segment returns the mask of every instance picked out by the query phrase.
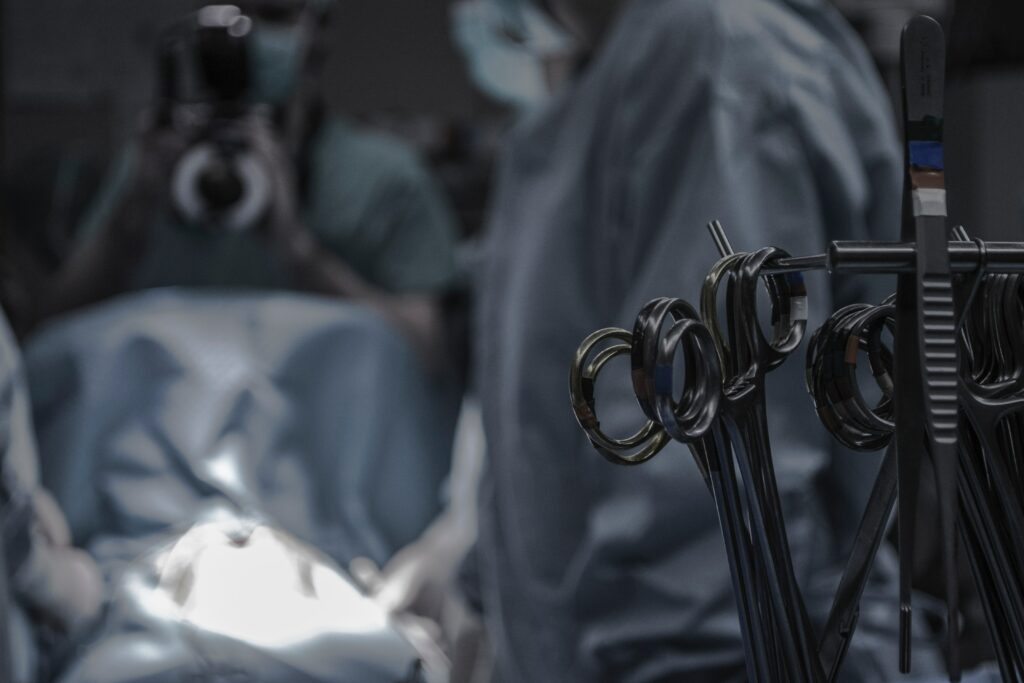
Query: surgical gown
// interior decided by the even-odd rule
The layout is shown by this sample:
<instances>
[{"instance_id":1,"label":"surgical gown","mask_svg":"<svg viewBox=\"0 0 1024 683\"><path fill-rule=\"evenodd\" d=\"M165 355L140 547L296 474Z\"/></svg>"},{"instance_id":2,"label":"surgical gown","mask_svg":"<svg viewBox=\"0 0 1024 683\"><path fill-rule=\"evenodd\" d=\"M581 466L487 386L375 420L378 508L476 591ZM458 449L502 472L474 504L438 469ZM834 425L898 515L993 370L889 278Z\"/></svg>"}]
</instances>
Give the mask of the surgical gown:
<instances>
[{"instance_id":1,"label":"surgical gown","mask_svg":"<svg viewBox=\"0 0 1024 683\"><path fill-rule=\"evenodd\" d=\"M396 551L416 539L441 508L442 483L448 472L458 395L449 382L427 373L405 337L374 311L333 299L286 292L218 292L168 288L129 294L54 321L29 340L24 359L38 434L42 477L66 513L73 537L93 555L106 577L109 603L95 627L76 641L67 661L53 661L64 683L219 681L370 683L417 681L410 669L415 652L376 605L370 604L339 569L362 556L383 565Z\"/></svg>"},{"instance_id":2,"label":"surgical gown","mask_svg":"<svg viewBox=\"0 0 1024 683\"><path fill-rule=\"evenodd\" d=\"M615 468L597 456L572 416L566 376L576 347L587 334L605 325L631 328L638 310L653 297L672 296L697 301L702 279L719 256L703 226L720 218L738 251L776 245L797 254L822 252L827 239L896 238L900 211L900 158L893 112L869 58L840 16L824 0L635 0L627 4L605 43L578 80L511 132L499 171L478 315L478 377L489 449L475 562L483 611L497 649L499 679L505 683L703 681L743 680L743 653L725 550L711 497L686 449L676 444L644 467ZM777 473L798 578L814 618L821 620L829 607L845 552L833 519L845 489L868 490L864 477L835 488L829 474L835 447L815 417L804 389L802 349L769 378L770 423ZM847 661L847 680L889 680L895 673L896 605L891 558L882 553L883 574L868 591L857 640ZM609 434L630 434L643 419L629 388L627 366L612 364L600 400L602 426ZM836 300L877 299L883 292L855 279L836 285L810 278L811 325L819 325ZM914 672L926 673L931 665L925 648L918 648Z\"/></svg>"}]
</instances>

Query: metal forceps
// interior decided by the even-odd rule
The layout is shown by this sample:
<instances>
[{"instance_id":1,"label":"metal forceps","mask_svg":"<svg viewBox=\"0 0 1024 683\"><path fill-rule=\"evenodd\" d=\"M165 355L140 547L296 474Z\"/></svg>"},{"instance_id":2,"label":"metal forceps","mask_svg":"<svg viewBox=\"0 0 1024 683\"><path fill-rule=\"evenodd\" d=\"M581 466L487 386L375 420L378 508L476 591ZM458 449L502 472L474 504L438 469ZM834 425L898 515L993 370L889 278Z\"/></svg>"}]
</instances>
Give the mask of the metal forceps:
<instances>
[{"instance_id":1,"label":"metal forceps","mask_svg":"<svg viewBox=\"0 0 1024 683\"><path fill-rule=\"evenodd\" d=\"M758 583L749 531L745 522L739 484L730 453L725 446L718 420L722 396L721 368L713 337L692 306L683 300L662 298L651 301L640 311L634 324L631 369L634 392L644 413L674 439L688 445L713 496L725 542L743 637L748 678L755 681L771 680L774 672L764 635L766 628L759 606ZM681 397L677 401L674 375L676 356L681 349L684 373Z\"/></svg>"},{"instance_id":2,"label":"metal forceps","mask_svg":"<svg viewBox=\"0 0 1024 683\"><path fill-rule=\"evenodd\" d=\"M1019 480L1013 475L1021 454L1021 419L1024 415L1024 342L1020 339L1024 324L1024 303L1020 297L1024 289L1019 275L987 274L982 269L962 306L960 384L961 425L960 457L961 507L966 523L962 530L972 570L978 583L985 612L991 627L993 642L1004 680L1024 681L1024 511ZM979 289L983 292L979 306L970 305ZM966 235L961 229L959 236L966 240Z\"/></svg>"},{"instance_id":3,"label":"metal forceps","mask_svg":"<svg viewBox=\"0 0 1024 683\"><path fill-rule=\"evenodd\" d=\"M737 595L745 628L756 622L760 629L747 639L749 655L758 671L770 670L767 679L762 673L756 680L824 680L813 649L813 634L793 572L771 458L764 401L764 377L799 345L806 327L806 291L800 274L764 276L762 269L769 261L789 256L779 249L765 249L753 254L730 254L717 263L707 278L702 298L702 320L707 327L697 324L691 306L678 300L655 300L643 309L634 326L632 360L635 393L644 412L676 439L690 444L699 465L724 481L715 491L730 552L739 577ZM762 332L757 318L757 288L763 278L771 297L773 336L769 341ZM675 351L682 347L687 382L680 402L675 401L672 382ZM720 283L728 282L729 329L725 334L717 321L716 304ZM720 225L714 224L712 232L719 244L728 244ZM738 467L743 484L740 500L735 501L738 483L734 468ZM676 320L667 333L660 335L668 313ZM694 365L694 358L703 358L706 370ZM711 350L718 363L708 361ZM752 561L743 560L748 551Z\"/></svg>"},{"instance_id":4,"label":"metal forceps","mask_svg":"<svg viewBox=\"0 0 1024 683\"><path fill-rule=\"evenodd\" d=\"M725 540L743 636L748 677L752 681L773 681L766 659L766 647L762 640L756 599L751 592L755 582L749 539L739 499L739 490L731 460L724 462L717 457L722 451L710 447L707 440L715 438L709 431L717 417L721 385L721 372L713 340L691 305L678 299L656 299L645 306L638 316L632 333L616 328L605 328L590 335L580 345L570 372L570 393L575 416L596 450L614 464L639 465L660 452L672 437L689 445L702 475L713 494ZM596 412L595 381L602 368L612 359L625 354L631 355L633 385L640 405L648 420L637 432L627 438L614 438L603 433ZM675 401L671 372L676 350L682 348L687 380L680 402ZM658 361L669 370L667 375L656 371ZM667 427L662 425L659 415L671 416ZM664 329L669 321L673 324L662 339ZM601 351L595 350L606 342L613 342Z\"/></svg>"},{"instance_id":5,"label":"metal forceps","mask_svg":"<svg viewBox=\"0 0 1024 683\"><path fill-rule=\"evenodd\" d=\"M769 258L787 255L779 250L764 250L752 255L737 255L721 261L709 277L712 300L726 274L731 279L729 308L737 319L730 326L730 341L726 345L721 332L711 332L690 304L677 299L656 299L639 313L632 333L611 327L594 333L582 342L570 373L570 389L575 415L597 451L614 463L634 465L647 461L663 448L670 437L688 444L715 499L727 546L744 638L749 679L757 681L800 680L815 682L823 680L812 650L812 633L793 574L771 462L764 409L763 377L800 344L806 323L806 295L800 275L767 277L777 331L771 341L764 338L756 319L757 290L761 268ZM602 433L596 413L594 379L612 358L630 353L633 387L647 421L633 436L614 438ZM673 375L676 356L681 351L685 376L681 396L677 400ZM743 370L732 369L726 378L722 372L722 358L743 363ZM598 345L611 341L611 346L597 352Z\"/></svg>"},{"instance_id":6,"label":"metal forceps","mask_svg":"<svg viewBox=\"0 0 1024 683\"><path fill-rule=\"evenodd\" d=\"M978 271L957 286L961 347L960 379L961 409L958 469L960 511L963 523L958 527L979 589L1005 681L1024 681L1024 587L1020 586L1024 571L1024 527L1019 486L1014 485L1007 458L1016 463L1022 436L1020 419L1024 412L1024 343L1019 336L1024 327L1024 308L1020 275L985 272L987 244L975 239L979 256ZM879 306L859 304L840 309L815 333L808 350L808 389L823 424L842 444L857 450L877 450L889 444L824 631L819 651L830 681L837 672L856 625L859 599L896 497L896 468L893 447L893 355L881 340L883 330L893 330L895 310L891 298ZM865 402L856 371L858 353L866 353L882 397L874 407ZM969 239L960 227L956 233L961 242Z\"/></svg>"},{"instance_id":7,"label":"metal forceps","mask_svg":"<svg viewBox=\"0 0 1024 683\"><path fill-rule=\"evenodd\" d=\"M918 491L923 453L927 453L934 464L946 592L948 636L948 666L952 681L960 680L958 635L959 591L956 576L956 555L958 440L958 356L951 263L949 253L943 152L945 39L937 21L920 15L906 24L901 41L901 54L904 127L906 131L904 209L901 239L915 243L915 272L898 275L896 299L895 378L900 389L895 398L895 418L897 426L900 587L900 671L911 672L912 575Z\"/></svg>"},{"instance_id":8,"label":"metal forceps","mask_svg":"<svg viewBox=\"0 0 1024 683\"><path fill-rule=\"evenodd\" d=\"M771 262L790 256L782 250L769 247L750 254L734 254L718 222L708 226L724 255L707 276L701 295L701 313L715 340L724 370L720 428L743 476L748 512L761 570L767 580L767 605L773 609L773 617L785 660L785 680L824 681L824 676L815 652L815 638L794 573L782 516L782 508L775 480L765 406L765 376L780 365L801 342L806 329L807 301L803 277L800 273L766 274L761 271ZM757 290L762 281L770 295L773 333L770 339L765 336L758 318ZM721 284L726 283L726 330L719 322L718 307Z\"/></svg>"},{"instance_id":9,"label":"metal forceps","mask_svg":"<svg viewBox=\"0 0 1024 683\"><path fill-rule=\"evenodd\" d=\"M839 309L813 336L807 352L807 387L820 420L839 442L853 450L875 451L888 446L855 537L852 549L838 587L820 641L818 652L829 681L835 680L852 640L859 616L859 604L879 547L883 540L896 499L897 483L896 453L892 442L894 404L893 355L882 339L883 332L894 328L894 306L891 298L881 305L857 304ZM868 355L872 376L882 395L874 406L870 405L862 392L857 372L858 358L861 353Z\"/></svg>"}]
</instances>

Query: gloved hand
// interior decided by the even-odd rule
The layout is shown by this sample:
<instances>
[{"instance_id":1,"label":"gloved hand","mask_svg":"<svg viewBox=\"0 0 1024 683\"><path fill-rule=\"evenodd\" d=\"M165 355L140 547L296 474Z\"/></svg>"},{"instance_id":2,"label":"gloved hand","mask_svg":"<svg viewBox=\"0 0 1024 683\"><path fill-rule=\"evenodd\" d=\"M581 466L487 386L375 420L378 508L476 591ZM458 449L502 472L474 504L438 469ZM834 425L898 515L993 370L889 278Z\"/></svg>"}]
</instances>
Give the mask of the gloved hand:
<instances>
[{"instance_id":1,"label":"gloved hand","mask_svg":"<svg viewBox=\"0 0 1024 683\"><path fill-rule=\"evenodd\" d=\"M297 267L304 263L318 247L317 240L302 220L294 163L271 123L263 117L254 117L247 119L247 132L254 151L265 163L271 179L271 201L263 225L264 233L289 267Z\"/></svg>"},{"instance_id":2,"label":"gloved hand","mask_svg":"<svg viewBox=\"0 0 1024 683\"><path fill-rule=\"evenodd\" d=\"M87 254L88 271L97 271L92 277L111 280L111 273L122 275L131 271L139 263L139 254L145 250L154 220L169 209L171 180L175 166L194 135L194 123L185 120L175 123L158 123L145 117L127 155L119 165L112 182L119 190L110 197L114 204L103 212L106 218L99 227L99 236L86 242L86 246L96 243L95 254L85 248L76 254L81 259ZM71 264L76 264L73 256Z\"/></svg>"},{"instance_id":3,"label":"gloved hand","mask_svg":"<svg viewBox=\"0 0 1024 683\"><path fill-rule=\"evenodd\" d=\"M195 122L183 120L167 124L160 124L145 119L134 142L135 168L118 214L109 226L116 237L132 241L136 241L144 237L146 229L158 213L169 205L170 183L175 166L195 135Z\"/></svg>"},{"instance_id":4,"label":"gloved hand","mask_svg":"<svg viewBox=\"0 0 1024 683\"><path fill-rule=\"evenodd\" d=\"M70 530L62 513L51 495L43 489L37 489L32 495L33 523L30 554L15 576L13 584L15 590L27 604L53 621L63 632L70 633L83 627L98 615L104 599L103 581L97 566L88 554L71 546Z\"/></svg>"}]
</instances>

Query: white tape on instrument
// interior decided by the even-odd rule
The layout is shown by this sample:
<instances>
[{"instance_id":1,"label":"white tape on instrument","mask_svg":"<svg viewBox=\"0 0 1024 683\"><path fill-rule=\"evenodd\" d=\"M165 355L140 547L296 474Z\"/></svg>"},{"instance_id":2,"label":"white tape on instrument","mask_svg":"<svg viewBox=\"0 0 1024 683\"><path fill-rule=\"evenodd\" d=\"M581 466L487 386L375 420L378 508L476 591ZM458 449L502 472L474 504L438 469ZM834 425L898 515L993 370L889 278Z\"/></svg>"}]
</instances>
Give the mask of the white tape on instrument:
<instances>
[{"instance_id":1,"label":"white tape on instrument","mask_svg":"<svg viewBox=\"0 0 1024 683\"><path fill-rule=\"evenodd\" d=\"M946 189L926 188L912 190L913 210L914 216L947 216Z\"/></svg>"},{"instance_id":2,"label":"white tape on instrument","mask_svg":"<svg viewBox=\"0 0 1024 683\"><path fill-rule=\"evenodd\" d=\"M808 302L807 297L797 297L793 299L790 305L790 317L791 321L804 321L808 320Z\"/></svg>"}]
</instances>

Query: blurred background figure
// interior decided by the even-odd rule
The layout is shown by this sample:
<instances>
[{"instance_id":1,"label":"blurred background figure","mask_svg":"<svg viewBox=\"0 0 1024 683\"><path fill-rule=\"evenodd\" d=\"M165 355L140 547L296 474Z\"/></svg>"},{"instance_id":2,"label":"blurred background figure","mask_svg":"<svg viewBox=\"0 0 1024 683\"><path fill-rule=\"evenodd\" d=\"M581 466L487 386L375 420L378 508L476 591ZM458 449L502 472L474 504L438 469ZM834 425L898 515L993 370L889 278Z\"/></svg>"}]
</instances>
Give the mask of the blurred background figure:
<instances>
[{"instance_id":1,"label":"blurred background figure","mask_svg":"<svg viewBox=\"0 0 1024 683\"><path fill-rule=\"evenodd\" d=\"M39 315L48 315L127 290L171 285L206 286L289 287L339 296L375 307L404 329L427 356L440 352L440 293L454 282L454 221L445 199L413 154L394 139L359 131L341 118L326 115L319 91L324 49L322 34L330 1L254 0L238 5L209 5L163 32L159 49L159 104L128 151L120 159L88 211L67 264L40 289Z\"/></svg>"},{"instance_id":2,"label":"blurred background figure","mask_svg":"<svg viewBox=\"0 0 1024 683\"><path fill-rule=\"evenodd\" d=\"M568 364L579 341L601 326L629 327L645 301L668 294L695 301L708 266L718 258L703 226L721 218L738 250L774 243L800 253L819 253L828 239L882 239L896 234L900 215L901 157L891 104L866 49L835 8L822 0L633 0L629 2L466 0L453 5L454 35L480 88L518 107L523 116L503 144L479 285L477 372L489 457L481 498L475 566L482 609L495 648L498 681L719 681L744 679L743 655L726 557L711 499L683 447L643 467L625 470L602 463L574 422L564 386ZM803 397L803 367L793 360L769 379L769 394L795 398L773 402L769 413L779 483L798 575L815 618L823 618L845 556L844 525L859 514L849 495L866 490L871 475L833 477L830 437L805 428L815 420ZM847 680L890 680L896 673L892 556L882 559L846 669ZM631 434L639 413L630 387L624 383L601 396L602 428L612 434ZM812 327L836 304L880 297L845 281L830 294L823 279L811 281ZM915 672L925 674L934 663L921 646Z\"/></svg>"}]
</instances>

